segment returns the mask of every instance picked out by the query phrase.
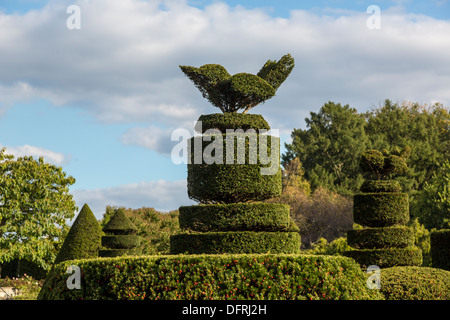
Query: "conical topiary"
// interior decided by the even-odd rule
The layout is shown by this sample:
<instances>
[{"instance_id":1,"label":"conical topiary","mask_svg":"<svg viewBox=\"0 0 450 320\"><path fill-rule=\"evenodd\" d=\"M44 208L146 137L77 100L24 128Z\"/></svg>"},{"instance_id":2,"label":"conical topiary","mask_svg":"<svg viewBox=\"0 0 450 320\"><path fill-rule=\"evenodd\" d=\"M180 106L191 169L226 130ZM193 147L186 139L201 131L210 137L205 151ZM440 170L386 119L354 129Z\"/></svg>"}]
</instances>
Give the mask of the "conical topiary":
<instances>
[{"instance_id":1,"label":"conical topiary","mask_svg":"<svg viewBox=\"0 0 450 320\"><path fill-rule=\"evenodd\" d=\"M102 248L99 252L99 257L113 257L125 255L134 255L138 254L137 248L140 243L140 237L136 234L138 229L137 228L126 215L124 209L119 208L104 227L102 231L106 234L101 239Z\"/></svg>"},{"instance_id":2,"label":"conical topiary","mask_svg":"<svg viewBox=\"0 0 450 320\"><path fill-rule=\"evenodd\" d=\"M70 229L58 254L55 260L55 264L66 260L83 259L94 258L98 257L98 250L100 249L102 232L99 224L93 213L87 204L84 204L76 219Z\"/></svg>"}]
</instances>

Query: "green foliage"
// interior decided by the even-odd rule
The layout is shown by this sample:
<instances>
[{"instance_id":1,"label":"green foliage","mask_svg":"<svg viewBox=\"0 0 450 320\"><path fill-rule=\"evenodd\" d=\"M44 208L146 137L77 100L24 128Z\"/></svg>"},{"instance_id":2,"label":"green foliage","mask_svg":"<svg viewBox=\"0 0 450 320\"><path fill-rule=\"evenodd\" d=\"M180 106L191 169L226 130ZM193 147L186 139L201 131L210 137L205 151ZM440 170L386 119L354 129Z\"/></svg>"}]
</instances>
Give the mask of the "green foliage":
<instances>
[{"instance_id":1,"label":"green foliage","mask_svg":"<svg viewBox=\"0 0 450 320\"><path fill-rule=\"evenodd\" d=\"M405 193L362 193L354 196L354 207L353 212L354 218L354 222L361 225L371 227L383 227L398 224L406 224L409 220L409 206L408 195Z\"/></svg>"},{"instance_id":2,"label":"green foliage","mask_svg":"<svg viewBox=\"0 0 450 320\"><path fill-rule=\"evenodd\" d=\"M202 163L196 164L195 153L195 147L191 149L191 159L188 165L188 175L187 180L189 197L201 203L231 203L263 200L281 194L281 168L276 166L279 161L279 138L270 136L266 139L261 139L263 144L267 141L267 158L275 163L261 163L261 150L259 134L255 133L227 133L229 134L211 135L211 141L205 140L202 136L191 138L189 142L191 146L202 145ZM214 155L218 161L211 160L205 150L213 145L217 147ZM262 167L268 169L275 165L275 174L261 174ZM228 152L227 144L232 145L229 141L234 141L234 153ZM218 149L222 150L222 154L215 153Z\"/></svg>"},{"instance_id":3,"label":"green foliage","mask_svg":"<svg viewBox=\"0 0 450 320\"><path fill-rule=\"evenodd\" d=\"M344 237L337 238L330 242L328 242L325 238L321 237L313 244L311 248L301 252L305 254L320 255L334 255L343 256L345 252L352 249L347 243L347 239Z\"/></svg>"},{"instance_id":4,"label":"green foliage","mask_svg":"<svg viewBox=\"0 0 450 320\"><path fill-rule=\"evenodd\" d=\"M291 229L296 227L290 217L289 206L284 204L270 203L257 203L214 204L206 205L185 206L179 207L179 221L181 229L204 232L215 231L243 231L247 230L258 231L299 231Z\"/></svg>"},{"instance_id":5,"label":"green foliage","mask_svg":"<svg viewBox=\"0 0 450 320\"><path fill-rule=\"evenodd\" d=\"M318 113L310 112L310 118L305 118L307 130L296 129L291 133L292 143L285 145L287 153L281 157L283 166L294 158L298 157L305 171L305 178L311 185L312 190L322 187L343 193L352 193L359 189L363 181L359 165L358 156L365 150L369 142L364 130L366 124L362 115L358 114L356 109L331 102L324 104Z\"/></svg>"},{"instance_id":6,"label":"green foliage","mask_svg":"<svg viewBox=\"0 0 450 320\"><path fill-rule=\"evenodd\" d=\"M369 150L364 152L361 156L360 165L363 170L373 177L379 180L386 179L390 179L395 176L400 175L406 172L407 168L406 161L410 154L410 149L411 148L407 147L397 154L392 153L385 150L381 152L377 150Z\"/></svg>"},{"instance_id":7,"label":"green foliage","mask_svg":"<svg viewBox=\"0 0 450 320\"><path fill-rule=\"evenodd\" d=\"M345 252L345 256L353 258L360 264L363 269L371 265L375 265L381 268L387 268L397 266L422 266L422 253L420 249L416 247L409 247L407 248L398 248L376 249L354 249Z\"/></svg>"},{"instance_id":8,"label":"green foliage","mask_svg":"<svg viewBox=\"0 0 450 320\"><path fill-rule=\"evenodd\" d=\"M98 251L100 248L102 232L99 224L91 210L86 203L82 208L76 219L73 223L55 260L55 264L68 260L85 259L98 257Z\"/></svg>"},{"instance_id":9,"label":"green foliage","mask_svg":"<svg viewBox=\"0 0 450 320\"><path fill-rule=\"evenodd\" d=\"M76 261L82 272L81 290L68 290L66 284L67 278L66 269L68 264L63 263L57 266L45 283L38 298L44 300L63 300L73 299L96 300L100 299L117 300L229 300L233 299L244 300L321 300L384 299L378 291L367 289L365 275L354 261L344 257L330 256L284 255L265 254L261 255L228 254L226 255L203 255L151 256L135 258L131 257Z\"/></svg>"},{"instance_id":10,"label":"green foliage","mask_svg":"<svg viewBox=\"0 0 450 320\"><path fill-rule=\"evenodd\" d=\"M143 255L164 254L168 254L170 250L170 236L180 232L178 217L178 209L170 212L160 212L152 208L145 207L136 209L127 209L122 207L126 215L137 228L137 235L141 238L140 245L135 249ZM104 227L112 215L120 208L107 206L101 224Z\"/></svg>"},{"instance_id":11,"label":"green foliage","mask_svg":"<svg viewBox=\"0 0 450 320\"><path fill-rule=\"evenodd\" d=\"M361 171L358 161L363 151L371 149L380 150L391 150L394 145L400 148L411 147L411 155L408 159L408 168L405 174L397 178L405 192L412 196L416 191L421 191L434 174L440 171L439 167L445 160L450 158L450 114L448 108L438 104L428 107L406 102L395 104L387 99L383 106L364 113L358 114L355 109L330 102L324 105L318 113L311 113L310 117L306 119L306 130L294 129L292 133L292 143L286 145L287 152L282 156L283 164L298 156L305 171L305 178L310 182L312 190L320 186L347 194L353 194L359 191L362 181Z\"/></svg>"},{"instance_id":12,"label":"green foliage","mask_svg":"<svg viewBox=\"0 0 450 320\"><path fill-rule=\"evenodd\" d=\"M69 186L75 183L75 179L63 172L61 167L45 163L42 157L37 160L27 156L14 159L14 157L6 154L6 148L1 148L0 153L0 264L6 263L13 260L25 260L35 264L40 268L49 270L54 260L68 227L65 220L73 218L76 209L75 202L69 192Z\"/></svg>"},{"instance_id":13,"label":"green foliage","mask_svg":"<svg viewBox=\"0 0 450 320\"><path fill-rule=\"evenodd\" d=\"M244 132L248 130L252 129L256 131L261 130L270 130L270 127L266 120L260 115L256 114L228 113L219 114L213 114L201 115L198 120L195 126L196 132L203 134L206 130L213 129L217 129L223 133L225 133L227 129L242 129ZM201 131L199 125L201 122Z\"/></svg>"},{"instance_id":14,"label":"green foliage","mask_svg":"<svg viewBox=\"0 0 450 320\"><path fill-rule=\"evenodd\" d=\"M256 75L245 73L239 73L231 76L222 65L214 64L208 64L198 68L190 66L180 66L182 71L194 84L199 89L203 96L214 106L219 108L223 113L236 112L241 109L244 109L243 113L274 96L279 86L284 82L291 72L294 67L294 60L289 53L276 62L269 60Z\"/></svg>"},{"instance_id":15,"label":"green foliage","mask_svg":"<svg viewBox=\"0 0 450 320\"><path fill-rule=\"evenodd\" d=\"M184 233L171 236L171 254L201 254L246 253L299 253L301 241L300 236L298 232L266 232L244 231L229 231L225 232Z\"/></svg>"},{"instance_id":16,"label":"green foliage","mask_svg":"<svg viewBox=\"0 0 450 320\"><path fill-rule=\"evenodd\" d=\"M450 300L450 271L441 270L441 269L425 267L410 266L408 267L398 267L386 268L381 270L381 293L385 296L387 300Z\"/></svg>"},{"instance_id":17,"label":"green foliage","mask_svg":"<svg viewBox=\"0 0 450 320\"><path fill-rule=\"evenodd\" d=\"M137 228L126 215L124 209L118 208L103 228L104 235L101 239L102 248L99 252L99 257L113 257L117 256L139 254L137 248L139 245L141 240L137 234Z\"/></svg>"},{"instance_id":18,"label":"green foliage","mask_svg":"<svg viewBox=\"0 0 450 320\"><path fill-rule=\"evenodd\" d=\"M380 249L396 247L401 248L410 247L414 245L414 233L412 229L404 226L397 226L393 227L367 228L356 230L350 230L347 234L347 241L350 246L360 249Z\"/></svg>"},{"instance_id":19,"label":"green foliage","mask_svg":"<svg viewBox=\"0 0 450 320\"><path fill-rule=\"evenodd\" d=\"M450 229L440 230L432 231L430 235L431 249L431 253L432 265L433 267L448 270L450 271Z\"/></svg>"},{"instance_id":20,"label":"green foliage","mask_svg":"<svg viewBox=\"0 0 450 320\"><path fill-rule=\"evenodd\" d=\"M412 210L412 215L418 218L420 222L424 224L427 229L450 229L450 162L448 160L441 165L440 164L438 173L433 176L429 183L425 183L425 188L414 198L414 210Z\"/></svg>"},{"instance_id":21,"label":"green foliage","mask_svg":"<svg viewBox=\"0 0 450 320\"><path fill-rule=\"evenodd\" d=\"M403 191L399 182L395 180L366 180L361 187L361 192L368 193L380 193L392 192L397 193Z\"/></svg>"}]
</instances>

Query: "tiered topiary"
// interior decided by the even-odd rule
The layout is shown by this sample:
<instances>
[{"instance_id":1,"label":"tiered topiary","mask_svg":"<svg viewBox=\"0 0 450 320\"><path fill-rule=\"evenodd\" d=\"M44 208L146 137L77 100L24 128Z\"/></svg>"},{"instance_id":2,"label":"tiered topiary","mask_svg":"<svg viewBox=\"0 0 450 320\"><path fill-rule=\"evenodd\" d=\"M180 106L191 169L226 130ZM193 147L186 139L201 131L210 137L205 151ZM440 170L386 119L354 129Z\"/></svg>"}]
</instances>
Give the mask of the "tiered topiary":
<instances>
[{"instance_id":1,"label":"tiered topiary","mask_svg":"<svg viewBox=\"0 0 450 320\"><path fill-rule=\"evenodd\" d=\"M412 229L405 226L409 219L409 201L407 193L401 193L401 187L398 181L392 180L392 178L407 171L406 159L410 156L410 148L406 148L402 151L396 150L392 152L372 150L364 152L361 157L361 166L368 176L361 188L362 193L354 195L354 222L365 228L350 230L347 234L347 243L356 250L346 251L346 255L353 258L363 267L374 265L384 268L398 266L420 266L422 262L422 251L414 246L414 235Z\"/></svg>"},{"instance_id":2,"label":"tiered topiary","mask_svg":"<svg viewBox=\"0 0 450 320\"><path fill-rule=\"evenodd\" d=\"M140 236L136 235L137 231L137 228L126 215L123 209L119 207L116 211L106 225L104 226L103 231L105 234L101 239L101 243L103 247L99 252L99 257L113 257L125 255L136 255L139 253L137 249L141 241Z\"/></svg>"},{"instance_id":3,"label":"tiered topiary","mask_svg":"<svg viewBox=\"0 0 450 320\"><path fill-rule=\"evenodd\" d=\"M191 138L189 142L191 152L188 164L188 194L191 199L198 201L199 205L180 207L179 214L180 227L187 232L171 237L171 253L208 254L231 253L294 253L300 250L300 237L297 228L290 218L289 206L282 204L260 202L281 195L280 142L279 138L266 134L270 127L261 115L244 114L250 109L274 95L276 90L291 72L294 65L293 57L286 55L277 62L269 60L257 75L241 73L231 77L221 65L206 65L199 68L181 66L183 71L195 84L206 98L215 106L220 108L225 114L201 115L194 129L202 135ZM240 109L244 109L244 113L235 113Z\"/></svg>"},{"instance_id":4,"label":"tiered topiary","mask_svg":"<svg viewBox=\"0 0 450 320\"><path fill-rule=\"evenodd\" d=\"M100 249L102 232L99 224L93 213L87 204L84 204L75 221L74 221L54 262L56 264L66 260L85 259L94 258L98 257L98 250Z\"/></svg>"}]
</instances>

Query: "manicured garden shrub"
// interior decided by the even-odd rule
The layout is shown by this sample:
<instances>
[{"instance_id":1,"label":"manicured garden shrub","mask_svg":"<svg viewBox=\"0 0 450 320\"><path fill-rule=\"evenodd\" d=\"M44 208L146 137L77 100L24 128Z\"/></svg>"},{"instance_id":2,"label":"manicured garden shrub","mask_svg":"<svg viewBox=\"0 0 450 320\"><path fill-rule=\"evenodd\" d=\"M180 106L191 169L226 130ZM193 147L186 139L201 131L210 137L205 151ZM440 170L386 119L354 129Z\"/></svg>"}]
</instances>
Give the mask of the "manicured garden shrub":
<instances>
[{"instance_id":1,"label":"manicured garden shrub","mask_svg":"<svg viewBox=\"0 0 450 320\"><path fill-rule=\"evenodd\" d=\"M431 252L432 266L436 268L442 268L440 269L450 270L450 230L446 229L442 229L444 230L432 231L430 234Z\"/></svg>"},{"instance_id":2,"label":"manicured garden shrub","mask_svg":"<svg viewBox=\"0 0 450 320\"><path fill-rule=\"evenodd\" d=\"M323 256L271 254L191 255L126 257L85 260L76 261L81 271L81 290L68 290L66 283L69 274L65 273L69 263L63 263L56 266L47 279L37 299L46 300L80 299L89 300L229 300L233 299L244 300L352 300L384 299L378 290L369 290L366 285L366 275L352 259L338 256Z\"/></svg>"},{"instance_id":3,"label":"manicured garden shrub","mask_svg":"<svg viewBox=\"0 0 450 320\"><path fill-rule=\"evenodd\" d=\"M87 204L84 204L77 217L73 223L54 262L56 264L65 260L82 259L93 258L98 257L98 250L100 249L102 232L101 228L93 213Z\"/></svg>"},{"instance_id":4,"label":"manicured garden shrub","mask_svg":"<svg viewBox=\"0 0 450 320\"><path fill-rule=\"evenodd\" d=\"M376 249L356 249L345 252L345 255L354 259L360 264L363 269L367 269L371 265L375 265L381 268L388 268L394 266L420 266L422 263L422 254L421 250L415 247L411 247L407 248L398 248Z\"/></svg>"},{"instance_id":5,"label":"manicured garden shrub","mask_svg":"<svg viewBox=\"0 0 450 320\"><path fill-rule=\"evenodd\" d=\"M260 130L270 130L270 127L266 120L259 114L226 113L219 113L213 114L201 115L196 123L195 128L196 132L204 134L206 130L213 129L217 129L225 134L227 129L241 129L245 132L252 129L258 132Z\"/></svg>"},{"instance_id":6,"label":"manicured garden shrub","mask_svg":"<svg viewBox=\"0 0 450 320\"><path fill-rule=\"evenodd\" d=\"M435 268L407 266L408 267L394 267L381 270L381 292L387 300L450 300L450 271Z\"/></svg>"},{"instance_id":7,"label":"manicured garden shrub","mask_svg":"<svg viewBox=\"0 0 450 320\"><path fill-rule=\"evenodd\" d=\"M179 208L179 222L181 228L190 230L203 232L218 231L243 231L247 230L260 231L298 231L290 216L289 205L276 203L258 203L213 204L205 205L183 206Z\"/></svg>"},{"instance_id":8,"label":"manicured garden shrub","mask_svg":"<svg viewBox=\"0 0 450 320\"><path fill-rule=\"evenodd\" d=\"M267 154L262 155L268 157L269 163L261 163L259 133L246 134L230 133L229 134L209 135L211 139L204 140L203 136L191 138L188 142L191 146L191 157L188 166L188 196L192 199L201 203L234 203L246 201L259 201L279 196L282 190L281 179L281 169L279 165L280 157L279 152L280 138L270 136L262 141L267 141ZM215 160L209 157L209 152L202 152L215 143L217 135L217 148L212 150L216 151L220 148L222 157L214 153ZM262 174L263 168L269 169L272 165L276 166L271 174ZM201 162L196 160L196 144L202 146L201 153L197 151L197 155L201 156ZM230 147L232 140L234 145L232 154ZM272 148L272 143L276 144Z\"/></svg>"},{"instance_id":9,"label":"manicured garden shrub","mask_svg":"<svg viewBox=\"0 0 450 320\"><path fill-rule=\"evenodd\" d=\"M202 253L209 254L236 253L299 253L300 247L300 236L298 232L266 232L244 231L229 231L225 232L213 232L195 233L179 234L171 237L171 254L198 254Z\"/></svg>"},{"instance_id":10,"label":"manicured garden shrub","mask_svg":"<svg viewBox=\"0 0 450 320\"><path fill-rule=\"evenodd\" d=\"M99 257L113 257L117 256L139 254L138 250L136 249L140 243L140 237L136 235L137 231L136 227L126 215L123 209L119 208L104 227L102 231L106 234L101 238L102 248L99 252Z\"/></svg>"},{"instance_id":11,"label":"manicured garden shrub","mask_svg":"<svg viewBox=\"0 0 450 320\"><path fill-rule=\"evenodd\" d=\"M361 225L372 227L377 227L390 226L400 224L406 224L409 220L409 206L408 195L404 193L391 193L381 192L379 193L363 193L354 195L354 222Z\"/></svg>"},{"instance_id":12,"label":"manicured garden shrub","mask_svg":"<svg viewBox=\"0 0 450 320\"><path fill-rule=\"evenodd\" d=\"M414 245L414 233L412 229L404 226L400 226L396 227L368 228L350 230L347 234L347 241L350 246L360 249L372 249L395 248L395 247L400 248L410 247Z\"/></svg>"},{"instance_id":13,"label":"manicured garden shrub","mask_svg":"<svg viewBox=\"0 0 450 320\"><path fill-rule=\"evenodd\" d=\"M395 176L404 173L407 167L406 160L410 153L410 149L406 148L401 152L397 150L393 154L386 151L369 150L363 153L360 159L361 168L365 171L368 178L361 187L362 193L354 195L354 222L365 227L361 230L351 230L347 232L348 244L355 249L346 251L345 255L354 259L364 268L375 265L381 268L387 268L397 266L421 266L423 261L421 249L414 246L415 240L413 230L404 226L409 220L409 199L407 193L402 193L399 183L391 179Z\"/></svg>"}]
</instances>

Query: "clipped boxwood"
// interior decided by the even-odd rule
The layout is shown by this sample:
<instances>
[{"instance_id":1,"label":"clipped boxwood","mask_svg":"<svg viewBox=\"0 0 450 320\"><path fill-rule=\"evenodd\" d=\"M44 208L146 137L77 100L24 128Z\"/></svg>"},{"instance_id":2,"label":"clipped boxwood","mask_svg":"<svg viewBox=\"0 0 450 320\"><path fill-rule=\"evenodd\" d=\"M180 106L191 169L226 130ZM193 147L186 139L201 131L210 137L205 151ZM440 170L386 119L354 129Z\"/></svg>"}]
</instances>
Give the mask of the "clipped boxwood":
<instances>
[{"instance_id":1,"label":"clipped boxwood","mask_svg":"<svg viewBox=\"0 0 450 320\"><path fill-rule=\"evenodd\" d=\"M203 253L208 254L239 253L299 253L301 243L299 233L295 232L264 232L242 231L236 231L234 232L212 232L200 233L178 234L171 237L170 242L171 254L199 254Z\"/></svg>"},{"instance_id":2,"label":"clipped boxwood","mask_svg":"<svg viewBox=\"0 0 450 320\"><path fill-rule=\"evenodd\" d=\"M356 229L348 231L347 236L347 243L352 247L360 249L379 249L396 247L399 248L412 247L414 244L414 233L412 229L404 226L397 226L395 227L369 228L361 229Z\"/></svg>"},{"instance_id":3,"label":"clipped boxwood","mask_svg":"<svg viewBox=\"0 0 450 320\"><path fill-rule=\"evenodd\" d=\"M291 221L289 205L276 203L263 203L259 202L257 203L210 204L206 205L183 206L179 208L179 220L180 228L185 229L202 232L221 231L243 231L247 230L258 231L296 231L291 229L295 226Z\"/></svg>"},{"instance_id":4,"label":"clipped boxwood","mask_svg":"<svg viewBox=\"0 0 450 320\"><path fill-rule=\"evenodd\" d=\"M430 234L431 255L432 263L433 267L448 270L450 270L450 230L446 229L442 229L444 230L432 231Z\"/></svg>"},{"instance_id":5,"label":"clipped boxwood","mask_svg":"<svg viewBox=\"0 0 450 320\"><path fill-rule=\"evenodd\" d=\"M101 240L102 240L102 246L114 249L122 249L133 248L139 246L141 238L139 236L135 235L116 235L112 236L103 236Z\"/></svg>"},{"instance_id":6,"label":"clipped boxwood","mask_svg":"<svg viewBox=\"0 0 450 320\"><path fill-rule=\"evenodd\" d=\"M238 255L193 255L126 257L79 260L75 262L81 268L81 289L68 290L66 282L69 276L66 272L68 266L75 263L74 261L58 264L47 278L38 297L39 300L69 300L73 299L96 300L229 300L233 299L244 300L353 300L358 299L362 300L385 299L379 290L369 290L366 285L366 275L353 260L339 256L323 256L272 254L255 255L240 254Z\"/></svg>"},{"instance_id":7,"label":"clipped boxwood","mask_svg":"<svg viewBox=\"0 0 450 320\"><path fill-rule=\"evenodd\" d=\"M353 212L354 218L354 222L361 225L371 227L385 227L400 224L404 224L409 221L409 204L408 195L405 193L367 193L363 194L358 194L354 196L354 208Z\"/></svg>"},{"instance_id":8,"label":"clipped boxwood","mask_svg":"<svg viewBox=\"0 0 450 320\"><path fill-rule=\"evenodd\" d=\"M237 129L239 128L245 131L249 129L253 129L257 131L262 130L270 130L270 127L266 120L259 114L228 113L219 113L213 114L201 115L195 125L195 131L203 134L206 130L213 129L219 129L222 133L226 133L226 129Z\"/></svg>"},{"instance_id":9,"label":"clipped boxwood","mask_svg":"<svg viewBox=\"0 0 450 320\"><path fill-rule=\"evenodd\" d=\"M435 268L411 266L406 267L394 267L381 270L381 286L380 290L387 300L450 300L450 271Z\"/></svg>"},{"instance_id":10,"label":"clipped boxwood","mask_svg":"<svg viewBox=\"0 0 450 320\"><path fill-rule=\"evenodd\" d=\"M371 265L375 265L381 268L387 268L395 266L418 266L422 265L422 251L416 247L409 247L407 248L399 248L377 249L358 249L346 251L344 256L350 257L360 264L362 268L366 268Z\"/></svg>"},{"instance_id":11,"label":"clipped boxwood","mask_svg":"<svg viewBox=\"0 0 450 320\"><path fill-rule=\"evenodd\" d=\"M231 134L209 135L212 141L205 140L204 136L191 138L188 143L192 146L187 179L188 197L201 203L233 203L249 201L260 201L280 195L282 190L279 145L281 140L277 137L267 136L263 141L267 147L263 155L267 157L266 161L261 161L259 134L244 134L235 133ZM230 152L233 146L233 153Z\"/></svg>"},{"instance_id":12,"label":"clipped boxwood","mask_svg":"<svg viewBox=\"0 0 450 320\"><path fill-rule=\"evenodd\" d=\"M360 192L369 193L388 192L392 192L396 193L401 192L402 188L399 182L395 180L365 180L360 189L362 191Z\"/></svg>"}]
</instances>

